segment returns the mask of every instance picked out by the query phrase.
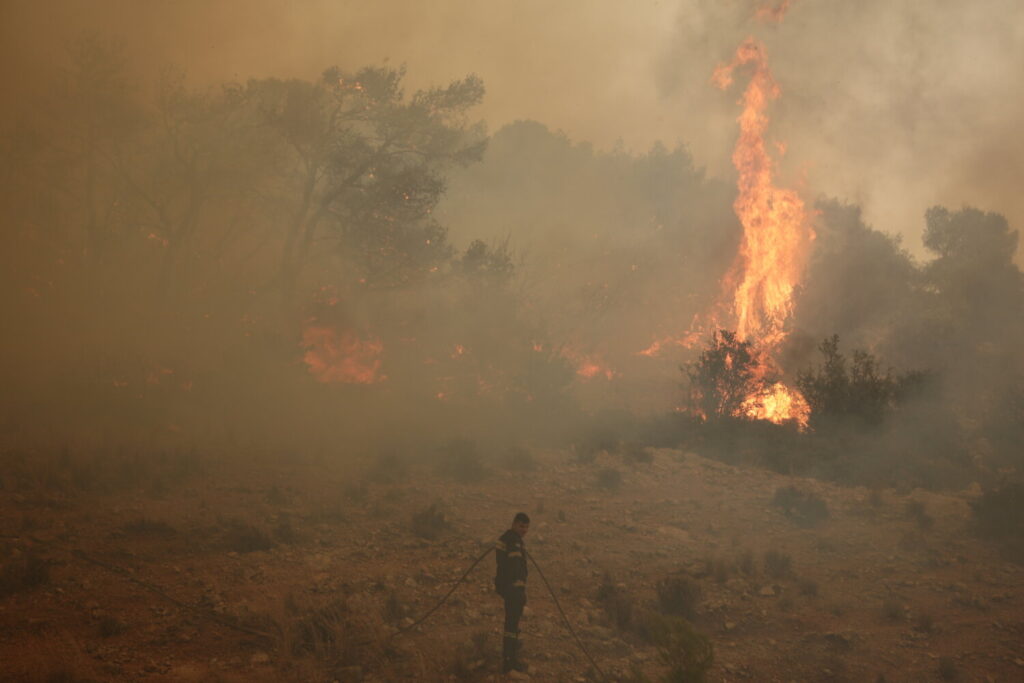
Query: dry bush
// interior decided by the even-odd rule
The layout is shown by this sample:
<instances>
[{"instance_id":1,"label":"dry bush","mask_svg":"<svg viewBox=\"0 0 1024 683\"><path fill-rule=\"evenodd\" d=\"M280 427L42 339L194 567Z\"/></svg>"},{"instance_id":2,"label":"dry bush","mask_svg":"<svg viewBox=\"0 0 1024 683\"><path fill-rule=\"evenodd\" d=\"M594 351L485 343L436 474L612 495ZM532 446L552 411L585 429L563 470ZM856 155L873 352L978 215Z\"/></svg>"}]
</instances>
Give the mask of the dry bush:
<instances>
[{"instance_id":1,"label":"dry bush","mask_svg":"<svg viewBox=\"0 0 1024 683\"><path fill-rule=\"evenodd\" d=\"M811 527L815 526L829 517L828 507L825 501L812 492L803 491L793 486L786 486L777 489L772 500L772 505L780 509L784 515L791 519L801 527Z\"/></svg>"},{"instance_id":2,"label":"dry bush","mask_svg":"<svg viewBox=\"0 0 1024 683\"><path fill-rule=\"evenodd\" d=\"M469 640L462 643L455 648L451 654L448 669L449 675L457 681L472 681L487 680L489 676L488 672L496 667L499 659L499 654L496 649L489 646L491 640L490 635L487 631L481 630L473 633Z\"/></svg>"},{"instance_id":3,"label":"dry bush","mask_svg":"<svg viewBox=\"0 0 1024 683\"><path fill-rule=\"evenodd\" d=\"M623 478L621 472L612 468L604 468L597 473L596 478L596 483L597 487L610 492L618 491L623 486Z\"/></svg>"},{"instance_id":4,"label":"dry bush","mask_svg":"<svg viewBox=\"0 0 1024 683\"><path fill-rule=\"evenodd\" d=\"M1015 561L1024 563L1024 483L1012 483L986 493L971 504L973 516L973 529L978 536L998 543L1009 558Z\"/></svg>"},{"instance_id":5,"label":"dry bush","mask_svg":"<svg viewBox=\"0 0 1024 683\"><path fill-rule=\"evenodd\" d=\"M124 633L129 630L128 624L122 620L110 615L105 615L100 618L97 628L98 633L101 638L110 638Z\"/></svg>"},{"instance_id":6,"label":"dry bush","mask_svg":"<svg viewBox=\"0 0 1024 683\"><path fill-rule=\"evenodd\" d=\"M177 532L172 526L165 522L142 517L122 525L121 530L125 535L155 538L170 538L175 536Z\"/></svg>"},{"instance_id":7,"label":"dry bush","mask_svg":"<svg viewBox=\"0 0 1024 683\"><path fill-rule=\"evenodd\" d=\"M907 518L915 523L920 530L924 531L929 529L933 526L934 520L928 513L923 501L907 501L905 512Z\"/></svg>"},{"instance_id":8,"label":"dry bush","mask_svg":"<svg viewBox=\"0 0 1024 683\"><path fill-rule=\"evenodd\" d=\"M605 574L601 584L598 588L595 597L597 603L602 607L612 624L621 631L627 631L633 624L634 610L635 604L633 599L624 588L616 583L610 574Z\"/></svg>"},{"instance_id":9,"label":"dry bush","mask_svg":"<svg viewBox=\"0 0 1024 683\"><path fill-rule=\"evenodd\" d=\"M718 583L725 583L730 577L736 566L723 559L712 557L708 557L704 559L704 574L711 577Z\"/></svg>"},{"instance_id":10,"label":"dry bush","mask_svg":"<svg viewBox=\"0 0 1024 683\"><path fill-rule=\"evenodd\" d=\"M519 472L529 472L534 471L537 467L537 463L535 458L530 450L522 446L514 445L506 449L501 460L503 466L510 471Z\"/></svg>"},{"instance_id":11,"label":"dry bush","mask_svg":"<svg viewBox=\"0 0 1024 683\"><path fill-rule=\"evenodd\" d=\"M662 579L657 582L656 589L658 600L657 604L660 612L670 615L683 617L691 620L695 618L702 591L699 584L688 577L680 575L674 575Z\"/></svg>"},{"instance_id":12,"label":"dry bush","mask_svg":"<svg viewBox=\"0 0 1024 683\"><path fill-rule=\"evenodd\" d=\"M960 679L960 671L954 659L947 656L939 658L937 672L940 679L944 681L955 681Z\"/></svg>"},{"instance_id":13,"label":"dry bush","mask_svg":"<svg viewBox=\"0 0 1024 683\"><path fill-rule=\"evenodd\" d=\"M227 525L223 540L224 546L230 551L241 553L246 553L270 550L275 544L270 535L264 530L240 520L230 520Z\"/></svg>"},{"instance_id":14,"label":"dry bush","mask_svg":"<svg viewBox=\"0 0 1024 683\"><path fill-rule=\"evenodd\" d=\"M49 582L50 578L50 562L34 554L31 553L12 559L5 563L0 573L0 598L36 588Z\"/></svg>"},{"instance_id":15,"label":"dry bush","mask_svg":"<svg viewBox=\"0 0 1024 683\"><path fill-rule=\"evenodd\" d=\"M714 649L708 637L694 628L689 622L680 617L649 615L647 622L647 629L651 635L652 642L656 645L660 659L670 668L664 679L667 683L704 683L714 660Z\"/></svg>"},{"instance_id":16,"label":"dry bush","mask_svg":"<svg viewBox=\"0 0 1024 683\"><path fill-rule=\"evenodd\" d=\"M628 462L632 464L649 464L653 462L654 458L653 451L649 448L641 443L637 442L625 442L622 447L622 457Z\"/></svg>"},{"instance_id":17,"label":"dry bush","mask_svg":"<svg viewBox=\"0 0 1024 683\"><path fill-rule=\"evenodd\" d=\"M407 478L409 471L409 464L408 459L400 455L397 450L384 449L374 459L367 472L367 478L372 482L380 484L391 484L398 483Z\"/></svg>"},{"instance_id":18,"label":"dry bush","mask_svg":"<svg viewBox=\"0 0 1024 683\"><path fill-rule=\"evenodd\" d=\"M361 674L379 667L384 660L388 639L380 602L372 596L362 593L337 598L325 603L302 602L293 595L286 596L283 613L273 618L279 643L280 666L289 670L284 679L295 680L296 671L305 671L305 680L352 680L357 673ZM313 669L319 676L309 676L308 669Z\"/></svg>"},{"instance_id":19,"label":"dry bush","mask_svg":"<svg viewBox=\"0 0 1024 683\"><path fill-rule=\"evenodd\" d=\"M786 553L773 549L765 552L763 562L766 575L772 578L778 579L788 577L792 572L792 557Z\"/></svg>"},{"instance_id":20,"label":"dry bush","mask_svg":"<svg viewBox=\"0 0 1024 683\"><path fill-rule=\"evenodd\" d=\"M890 597L883 601L881 612L883 617L886 621L895 622L902 621L906 615L906 610L900 601L893 597Z\"/></svg>"},{"instance_id":21,"label":"dry bush","mask_svg":"<svg viewBox=\"0 0 1024 683\"><path fill-rule=\"evenodd\" d=\"M609 455L618 454L621 448L621 441L608 429L598 429L584 437L573 446L574 455L573 460L580 464L590 464L594 462L599 454L603 452Z\"/></svg>"},{"instance_id":22,"label":"dry bush","mask_svg":"<svg viewBox=\"0 0 1024 683\"><path fill-rule=\"evenodd\" d=\"M749 550L745 550L737 557L736 565L740 572L747 577L753 577L756 573L756 564L755 564L753 552Z\"/></svg>"},{"instance_id":23,"label":"dry bush","mask_svg":"<svg viewBox=\"0 0 1024 683\"><path fill-rule=\"evenodd\" d=\"M413 515L411 522L411 530L416 536L429 540L434 540L451 527L450 523L440 504L435 503Z\"/></svg>"}]
</instances>

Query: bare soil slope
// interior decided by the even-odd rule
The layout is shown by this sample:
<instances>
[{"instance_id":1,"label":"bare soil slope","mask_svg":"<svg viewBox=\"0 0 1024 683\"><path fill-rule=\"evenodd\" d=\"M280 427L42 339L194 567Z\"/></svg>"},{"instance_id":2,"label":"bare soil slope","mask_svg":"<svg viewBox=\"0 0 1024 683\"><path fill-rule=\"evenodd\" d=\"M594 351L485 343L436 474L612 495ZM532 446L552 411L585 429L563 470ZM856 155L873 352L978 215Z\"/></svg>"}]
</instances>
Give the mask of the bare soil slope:
<instances>
[{"instance_id":1,"label":"bare soil slope","mask_svg":"<svg viewBox=\"0 0 1024 683\"><path fill-rule=\"evenodd\" d=\"M650 462L628 463L605 454L584 465L562 450L519 455L519 470L490 465L486 471L389 458L344 466L325 459L221 458L212 464L191 456L124 458L103 469L69 456L44 463L15 459L4 467L0 492L0 666L4 680L299 681L496 680L502 606L491 585L495 561L488 555L448 602L420 627L391 637L433 606L522 509L534 518L526 543L579 634L605 674L615 680L659 679L666 669L644 629L645 614L674 607L657 586L671 576L688 591L682 606L716 649L709 680L804 681L1016 681L1024 678L1024 570L970 534L969 495L853 489L730 466L679 451L659 450ZM534 571L522 630L533 681L585 681L591 668L562 623L555 603ZM827 505L828 518L779 503L794 492Z\"/></svg>"}]
</instances>

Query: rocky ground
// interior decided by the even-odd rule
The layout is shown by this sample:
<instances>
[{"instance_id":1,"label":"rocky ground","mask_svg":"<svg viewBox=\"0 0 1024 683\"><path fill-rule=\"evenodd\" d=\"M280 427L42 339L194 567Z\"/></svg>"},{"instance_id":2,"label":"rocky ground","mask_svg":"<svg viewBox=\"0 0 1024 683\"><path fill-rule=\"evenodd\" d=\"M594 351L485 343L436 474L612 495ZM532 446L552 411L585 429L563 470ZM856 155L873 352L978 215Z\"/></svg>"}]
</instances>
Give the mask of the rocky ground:
<instances>
[{"instance_id":1,"label":"rocky ground","mask_svg":"<svg viewBox=\"0 0 1024 683\"><path fill-rule=\"evenodd\" d=\"M100 473L70 457L32 466L25 458L5 466L0 493L0 669L5 680L80 681L291 681L497 680L502 605L492 588L494 560L488 555L446 603L422 625L396 635L436 603L522 509L534 519L526 543L584 644L609 680L659 680L668 670L645 625L652 613L684 612L715 648L708 681L1016 681L1024 679L1024 567L1003 560L996 549L973 537L970 527L971 490L950 494L848 488L727 465L689 453L661 450L630 461L603 453L586 465L565 451L525 452L483 463L452 461L439 469L432 461L386 457L342 465L329 458L133 458ZM562 622L555 603L534 571L522 628L532 681L600 681Z\"/></svg>"}]
</instances>

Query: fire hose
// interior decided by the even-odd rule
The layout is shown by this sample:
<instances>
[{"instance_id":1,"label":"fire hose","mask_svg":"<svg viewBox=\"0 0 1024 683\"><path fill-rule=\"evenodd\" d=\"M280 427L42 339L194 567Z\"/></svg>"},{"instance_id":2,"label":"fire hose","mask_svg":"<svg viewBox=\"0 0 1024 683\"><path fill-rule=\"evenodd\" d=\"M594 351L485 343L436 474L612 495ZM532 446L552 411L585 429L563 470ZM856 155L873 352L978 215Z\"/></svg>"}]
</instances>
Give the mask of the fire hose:
<instances>
[{"instance_id":1,"label":"fire hose","mask_svg":"<svg viewBox=\"0 0 1024 683\"><path fill-rule=\"evenodd\" d=\"M609 680L586 648L573 627L539 565L531 553L526 553L524 548L524 553L533 564L552 598L558 610L567 629L571 634L577 645L587 658L602 680ZM421 624L443 605L455 591L465 580L471 572L495 547L491 546L476 559L438 602L420 618L411 624L400 629L392 634L391 638L407 632Z\"/></svg>"}]
</instances>

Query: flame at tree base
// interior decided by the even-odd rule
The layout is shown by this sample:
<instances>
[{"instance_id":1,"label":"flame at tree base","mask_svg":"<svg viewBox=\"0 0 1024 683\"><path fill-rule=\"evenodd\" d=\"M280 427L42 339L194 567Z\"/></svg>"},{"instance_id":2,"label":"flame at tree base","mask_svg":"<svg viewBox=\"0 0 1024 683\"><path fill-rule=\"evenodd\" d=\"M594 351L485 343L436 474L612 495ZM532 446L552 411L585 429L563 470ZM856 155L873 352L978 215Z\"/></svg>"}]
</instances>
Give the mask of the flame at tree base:
<instances>
[{"instance_id":1,"label":"flame at tree base","mask_svg":"<svg viewBox=\"0 0 1024 683\"><path fill-rule=\"evenodd\" d=\"M783 424L795 422L801 430L806 429L810 414L810 407L803 395L798 390L789 388L781 382L776 382L762 391L749 395L744 401L742 405L745 416L750 419L765 420L777 424Z\"/></svg>"}]
</instances>

